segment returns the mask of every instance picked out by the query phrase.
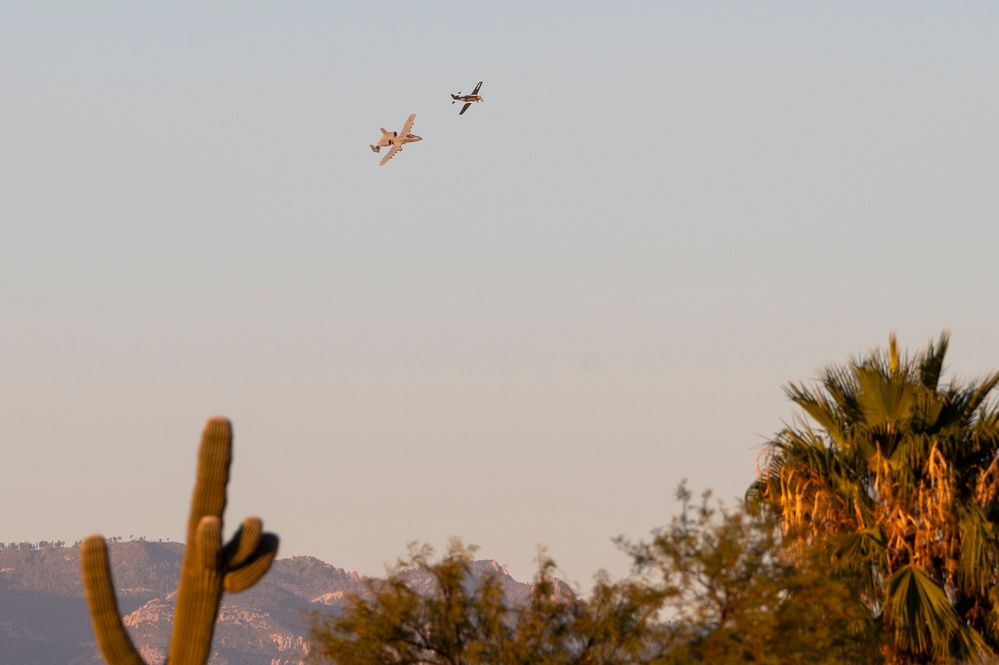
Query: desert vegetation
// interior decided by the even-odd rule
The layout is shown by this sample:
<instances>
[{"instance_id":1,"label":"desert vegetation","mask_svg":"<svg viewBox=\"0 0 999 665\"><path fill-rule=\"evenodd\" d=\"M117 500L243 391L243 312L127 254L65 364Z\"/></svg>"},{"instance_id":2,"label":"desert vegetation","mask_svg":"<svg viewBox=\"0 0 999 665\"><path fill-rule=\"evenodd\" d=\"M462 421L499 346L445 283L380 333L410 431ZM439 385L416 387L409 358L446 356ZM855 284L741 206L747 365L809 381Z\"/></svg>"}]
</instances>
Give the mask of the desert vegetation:
<instances>
[{"instance_id":1,"label":"desert vegetation","mask_svg":"<svg viewBox=\"0 0 999 665\"><path fill-rule=\"evenodd\" d=\"M785 392L801 410L761 450L758 479L746 492L745 500L727 506L706 492L698 498L683 484L676 493L681 509L672 521L643 540L618 542L633 563L631 575L617 581L600 574L588 594L556 593L551 574L555 563L542 555L528 602L506 602L493 579L471 575L471 549L456 541L437 561L427 548L416 549L387 580L368 580L366 592L352 596L342 614L313 614L311 662L339 664L620 663L888 663L892 665L991 661L999 648L999 524L999 415L993 395L999 371L969 381L943 380L948 337L945 333L916 354L901 353L893 334L887 347L823 370L816 385L791 383ZM405 572L414 567L430 572L436 584L429 591L410 588Z\"/></svg>"},{"instance_id":2,"label":"desert vegetation","mask_svg":"<svg viewBox=\"0 0 999 665\"><path fill-rule=\"evenodd\" d=\"M315 665L650 664L736 663L801 664L879 663L909 665L995 662L999 644L999 410L995 396L999 371L967 381L943 377L949 338L945 333L916 353L901 352L893 334L887 346L823 369L814 383L791 383L784 389L799 411L760 450L757 478L741 500L725 502L681 484L674 493L678 506L671 521L638 540L619 538L617 544L632 566L620 580L600 572L585 593L555 578L556 563L542 551L530 590L511 595L501 575L474 561L475 548L454 540L439 558L426 546L414 548L385 579L355 579L356 587L339 595L335 610L312 611L306 659ZM232 436L227 420L211 420L203 438L171 648L190 648L169 662L207 663L221 593L242 591L257 582L275 559L278 538L263 532L259 518L247 518L229 545L221 544L221 523ZM97 642L108 663L143 663L121 622L104 539L93 537L77 545ZM48 556L65 544L59 541L0 545L10 561ZM197 619L195 628L184 629L183 614Z\"/></svg>"}]
</instances>

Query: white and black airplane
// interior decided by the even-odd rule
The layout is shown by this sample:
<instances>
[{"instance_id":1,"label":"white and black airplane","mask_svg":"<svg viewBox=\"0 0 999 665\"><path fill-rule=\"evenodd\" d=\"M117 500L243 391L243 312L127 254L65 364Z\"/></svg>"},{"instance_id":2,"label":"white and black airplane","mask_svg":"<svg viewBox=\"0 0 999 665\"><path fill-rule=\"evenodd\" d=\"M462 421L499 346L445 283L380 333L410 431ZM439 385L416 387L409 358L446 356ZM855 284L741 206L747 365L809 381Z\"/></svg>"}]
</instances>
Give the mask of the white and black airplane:
<instances>
[{"instance_id":1,"label":"white and black airplane","mask_svg":"<svg viewBox=\"0 0 999 665\"><path fill-rule=\"evenodd\" d=\"M456 94L458 95L452 94L452 104L460 101L465 103L464 105L459 113L461 115L470 107L472 103L483 101L482 97L478 93L482 84L481 80L475 87L471 94L467 95L462 95L460 91Z\"/></svg>"},{"instance_id":2,"label":"white and black airplane","mask_svg":"<svg viewBox=\"0 0 999 665\"><path fill-rule=\"evenodd\" d=\"M415 114L410 114L401 132L402 133L390 132L381 127L382 135L376 145L369 145L374 153L379 153L381 148L391 146L390 150L380 161L379 166L385 165L397 152L401 151L404 144L423 140L420 136L412 134L411 131L415 118Z\"/></svg>"}]
</instances>

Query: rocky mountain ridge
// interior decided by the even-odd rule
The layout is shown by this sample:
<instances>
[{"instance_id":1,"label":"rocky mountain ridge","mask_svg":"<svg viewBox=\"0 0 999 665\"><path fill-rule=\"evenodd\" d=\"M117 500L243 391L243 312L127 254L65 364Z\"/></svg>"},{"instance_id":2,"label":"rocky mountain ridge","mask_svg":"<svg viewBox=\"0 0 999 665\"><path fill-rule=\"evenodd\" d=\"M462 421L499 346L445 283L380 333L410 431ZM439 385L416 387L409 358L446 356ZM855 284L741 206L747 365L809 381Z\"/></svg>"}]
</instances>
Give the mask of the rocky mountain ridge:
<instances>
[{"instance_id":1,"label":"rocky mountain ridge","mask_svg":"<svg viewBox=\"0 0 999 665\"><path fill-rule=\"evenodd\" d=\"M79 545L34 547L24 545L0 549L0 661L5 665L101 665L80 580ZM210 665L299 665L307 652L308 616L315 611L337 612L350 593L364 593L366 577L306 556L277 559L266 576L255 586L240 594L225 594L217 622ZM184 546L180 543L140 541L110 542L110 556L122 620L146 662L164 662L173 620L174 598ZM532 585L516 581L496 561L474 561L472 569L474 576L497 575L510 602L522 602L529 594ZM411 571L406 574L414 588L430 588L431 582L422 571Z\"/></svg>"}]
</instances>

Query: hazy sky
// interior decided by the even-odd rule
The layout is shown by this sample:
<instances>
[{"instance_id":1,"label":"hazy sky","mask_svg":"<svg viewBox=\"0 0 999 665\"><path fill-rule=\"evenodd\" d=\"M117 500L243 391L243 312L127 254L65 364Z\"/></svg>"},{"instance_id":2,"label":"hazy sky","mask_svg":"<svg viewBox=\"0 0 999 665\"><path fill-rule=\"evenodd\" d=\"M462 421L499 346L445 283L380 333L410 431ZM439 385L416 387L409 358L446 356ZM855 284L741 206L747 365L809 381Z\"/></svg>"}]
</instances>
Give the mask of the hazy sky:
<instances>
[{"instance_id":1,"label":"hazy sky","mask_svg":"<svg viewBox=\"0 0 999 665\"><path fill-rule=\"evenodd\" d=\"M670 520L678 482L736 497L752 482L759 445L793 414L781 387L885 342L891 329L913 351L946 329L952 333L950 372L966 378L999 368L999 5L994 2L211 2L50 2L5 0L0 15L0 541L77 540L90 533L181 540L201 429L212 414L230 416L237 436L226 531L250 513L282 537L281 556L309 554L349 570L378 575L415 540L442 547L457 535L528 580L539 543L584 588L599 567L623 573L627 562L610 540L620 533L636 539ZM413 114L421 137L383 168L367 146ZM481 81L484 100L460 118L448 95Z\"/></svg>"}]
</instances>

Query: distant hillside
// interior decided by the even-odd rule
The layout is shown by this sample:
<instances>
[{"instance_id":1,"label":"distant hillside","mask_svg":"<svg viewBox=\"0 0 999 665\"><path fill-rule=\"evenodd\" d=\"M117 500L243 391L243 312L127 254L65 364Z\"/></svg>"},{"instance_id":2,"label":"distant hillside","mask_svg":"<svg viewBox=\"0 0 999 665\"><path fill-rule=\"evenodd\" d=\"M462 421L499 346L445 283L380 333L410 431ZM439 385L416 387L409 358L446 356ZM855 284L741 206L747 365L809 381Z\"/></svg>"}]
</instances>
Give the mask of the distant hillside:
<instances>
[{"instance_id":1,"label":"distant hillside","mask_svg":"<svg viewBox=\"0 0 999 665\"><path fill-rule=\"evenodd\" d=\"M98 654L80 580L79 544L69 547L50 545L40 549L24 546L0 550L0 664L5 665L104 665ZM216 628L211 665L299 665L305 652L308 628L307 613L312 610L338 611L345 594L364 592L365 578L310 557L295 557L276 560L270 571L257 585L242 594L225 594ZM125 626L148 663L164 661L173 618L173 603L184 545L170 542L127 541L109 544L113 573ZM496 561L477 561L472 566L477 575L498 575L507 597L521 603L530 593L530 585L515 581ZM408 572L409 582L416 589L430 589L430 580L421 571Z\"/></svg>"}]
</instances>

